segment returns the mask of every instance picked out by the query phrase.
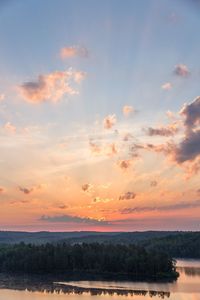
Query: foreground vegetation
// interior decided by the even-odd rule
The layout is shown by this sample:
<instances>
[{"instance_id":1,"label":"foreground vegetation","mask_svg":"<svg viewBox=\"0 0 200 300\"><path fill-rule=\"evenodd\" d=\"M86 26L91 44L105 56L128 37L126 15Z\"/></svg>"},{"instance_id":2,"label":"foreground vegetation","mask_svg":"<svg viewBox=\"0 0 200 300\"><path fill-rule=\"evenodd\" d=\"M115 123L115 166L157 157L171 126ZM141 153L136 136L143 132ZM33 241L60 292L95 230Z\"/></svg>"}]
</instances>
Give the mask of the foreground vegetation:
<instances>
[{"instance_id":1,"label":"foreground vegetation","mask_svg":"<svg viewBox=\"0 0 200 300\"><path fill-rule=\"evenodd\" d=\"M175 270L175 266L174 262L168 254L154 250L146 250L144 247L132 245L122 245L100 244L96 243L90 244L80 244L70 245L65 243L53 245L54 244L38 245L34 245L21 243L16 245L0 246L0 272L22 273L33 274L65 274L69 272L81 272L98 274L122 274L127 275L134 279L138 278L149 279L176 278L177 274Z\"/></svg>"}]
</instances>

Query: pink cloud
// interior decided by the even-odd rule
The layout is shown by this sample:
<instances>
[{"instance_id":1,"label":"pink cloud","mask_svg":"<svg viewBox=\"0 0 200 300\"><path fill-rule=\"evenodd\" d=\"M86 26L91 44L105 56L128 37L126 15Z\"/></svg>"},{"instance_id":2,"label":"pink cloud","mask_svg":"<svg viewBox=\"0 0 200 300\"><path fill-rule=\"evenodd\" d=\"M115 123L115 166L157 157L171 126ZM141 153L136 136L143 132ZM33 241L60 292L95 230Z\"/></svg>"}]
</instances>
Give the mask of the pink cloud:
<instances>
[{"instance_id":1,"label":"pink cloud","mask_svg":"<svg viewBox=\"0 0 200 300\"><path fill-rule=\"evenodd\" d=\"M44 75L40 75L36 81L26 82L19 86L18 90L20 94L27 102L34 103L39 103L47 101L51 101L56 102L60 100L64 95L71 95L78 94L77 90L71 85L74 83L79 83L85 78L86 74L80 71L73 71L70 69L66 71L57 71Z\"/></svg>"},{"instance_id":2,"label":"pink cloud","mask_svg":"<svg viewBox=\"0 0 200 300\"><path fill-rule=\"evenodd\" d=\"M112 115L108 115L108 116L104 118L103 123L104 128L106 129L110 129L115 125L117 120L116 119L116 115L114 114Z\"/></svg>"},{"instance_id":3,"label":"pink cloud","mask_svg":"<svg viewBox=\"0 0 200 300\"><path fill-rule=\"evenodd\" d=\"M89 52L85 47L77 46L66 46L68 47L63 47L60 51L60 57L63 59L77 57L87 58L89 56Z\"/></svg>"}]
</instances>

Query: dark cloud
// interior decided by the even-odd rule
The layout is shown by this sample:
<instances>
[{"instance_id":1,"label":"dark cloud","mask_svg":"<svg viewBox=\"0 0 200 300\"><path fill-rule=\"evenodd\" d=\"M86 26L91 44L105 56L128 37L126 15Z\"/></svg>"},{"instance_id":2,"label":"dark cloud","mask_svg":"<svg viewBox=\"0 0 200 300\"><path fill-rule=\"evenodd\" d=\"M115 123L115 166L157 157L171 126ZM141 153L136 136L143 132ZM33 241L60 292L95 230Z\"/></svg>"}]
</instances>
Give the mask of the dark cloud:
<instances>
[{"instance_id":1,"label":"dark cloud","mask_svg":"<svg viewBox=\"0 0 200 300\"><path fill-rule=\"evenodd\" d=\"M194 160L200 153L200 130L198 130L194 132L192 131L188 134L186 135L184 139L179 145L176 149L174 155L175 159L178 163L182 163L189 160Z\"/></svg>"},{"instance_id":2,"label":"dark cloud","mask_svg":"<svg viewBox=\"0 0 200 300\"><path fill-rule=\"evenodd\" d=\"M151 127L144 129L146 133L150 136L165 136L167 137L175 135L177 133L178 129L176 126L170 126L166 127L154 128Z\"/></svg>"},{"instance_id":3,"label":"dark cloud","mask_svg":"<svg viewBox=\"0 0 200 300\"><path fill-rule=\"evenodd\" d=\"M118 211L122 214L128 214L144 212L153 211L167 211L191 208L200 207L200 200L197 200L195 201L182 202L175 204L171 204L163 206L157 207L159 206L154 207L150 206L138 207L130 207L121 209Z\"/></svg>"},{"instance_id":4,"label":"dark cloud","mask_svg":"<svg viewBox=\"0 0 200 300\"><path fill-rule=\"evenodd\" d=\"M200 125L200 96L199 96L195 98L191 103L187 104L184 105L180 112L180 114L184 116L185 118L185 125L187 129L192 129L194 126L199 125Z\"/></svg>"},{"instance_id":5,"label":"dark cloud","mask_svg":"<svg viewBox=\"0 0 200 300\"><path fill-rule=\"evenodd\" d=\"M156 187L158 184L159 183L155 180L154 180L150 182L150 186L152 187Z\"/></svg>"},{"instance_id":6,"label":"dark cloud","mask_svg":"<svg viewBox=\"0 0 200 300\"><path fill-rule=\"evenodd\" d=\"M121 161L117 161L119 162L117 163L120 168L125 171L126 170L131 166L132 162L132 160L119 160Z\"/></svg>"},{"instance_id":7,"label":"dark cloud","mask_svg":"<svg viewBox=\"0 0 200 300\"><path fill-rule=\"evenodd\" d=\"M176 144L176 143L172 141L158 145L150 144L145 145L144 149L156 152L162 153L170 157L172 161L180 165L185 164L183 165L191 174L197 173L200 168L200 130L198 126L200 125L200 97L196 97L192 102L188 104L184 104L183 108L180 111L180 115L184 117L184 136L180 142ZM159 133L159 132L151 130L151 134Z\"/></svg>"},{"instance_id":8,"label":"dark cloud","mask_svg":"<svg viewBox=\"0 0 200 300\"><path fill-rule=\"evenodd\" d=\"M42 221L56 223L62 222L63 223L81 223L95 225L108 225L110 224L108 221L100 220L89 218L75 216L67 215L62 215L50 216L42 215L39 220Z\"/></svg>"},{"instance_id":9,"label":"dark cloud","mask_svg":"<svg viewBox=\"0 0 200 300\"><path fill-rule=\"evenodd\" d=\"M90 191L91 190L93 186L89 183L86 183L82 185L82 190L86 192Z\"/></svg>"},{"instance_id":10,"label":"dark cloud","mask_svg":"<svg viewBox=\"0 0 200 300\"><path fill-rule=\"evenodd\" d=\"M125 193L121 195L120 194L119 200L130 200L135 198L136 196L137 195L133 192L129 192L131 191Z\"/></svg>"},{"instance_id":11,"label":"dark cloud","mask_svg":"<svg viewBox=\"0 0 200 300\"><path fill-rule=\"evenodd\" d=\"M177 76L186 77L190 74L188 67L184 64L177 64L174 69L174 72Z\"/></svg>"},{"instance_id":12,"label":"dark cloud","mask_svg":"<svg viewBox=\"0 0 200 300\"><path fill-rule=\"evenodd\" d=\"M30 189L22 187L18 186L20 187L18 187L19 191L23 192L25 194L30 194L33 190L33 188L28 188Z\"/></svg>"}]
</instances>

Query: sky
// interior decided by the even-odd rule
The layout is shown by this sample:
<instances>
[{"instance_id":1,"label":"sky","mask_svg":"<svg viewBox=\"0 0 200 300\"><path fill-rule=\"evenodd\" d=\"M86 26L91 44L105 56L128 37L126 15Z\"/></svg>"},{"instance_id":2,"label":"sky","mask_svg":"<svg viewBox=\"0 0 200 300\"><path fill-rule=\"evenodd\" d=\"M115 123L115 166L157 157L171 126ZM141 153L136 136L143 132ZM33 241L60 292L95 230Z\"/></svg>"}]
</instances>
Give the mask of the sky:
<instances>
[{"instance_id":1,"label":"sky","mask_svg":"<svg viewBox=\"0 0 200 300\"><path fill-rule=\"evenodd\" d=\"M0 230L16 230L37 231L41 230L60 231L90 230L107 231L180 230L199 230L200 202L200 95L199 87L200 77L200 36L198 32L200 25L200 1L196 0L100 0L43 0L0 0L0 35L1 39L0 56L1 73L0 78Z\"/></svg>"}]
</instances>

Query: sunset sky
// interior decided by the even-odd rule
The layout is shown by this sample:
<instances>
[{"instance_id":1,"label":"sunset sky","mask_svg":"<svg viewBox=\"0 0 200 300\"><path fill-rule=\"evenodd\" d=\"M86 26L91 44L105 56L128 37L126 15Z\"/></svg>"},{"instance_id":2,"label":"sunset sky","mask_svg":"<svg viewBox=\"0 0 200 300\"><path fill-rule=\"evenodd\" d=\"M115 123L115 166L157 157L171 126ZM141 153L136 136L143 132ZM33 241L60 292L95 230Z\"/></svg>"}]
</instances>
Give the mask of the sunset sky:
<instances>
[{"instance_id":1,"label":"sunset sky","mask_svg":"<svg viewBox=\"0 0 200 300\"><path fill-rule=\"evenodd\" d=\"M150 230L199 230L200 202L200 21L200 2L196 0L83 0L8 0L0 2L0 35L1 39L0 56L1 75L0 80L0 230L20 230L35 231L42 230L61 231L84 230L119 231Z\"/></svg>"}]
</instances>

